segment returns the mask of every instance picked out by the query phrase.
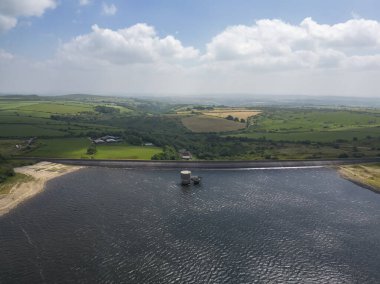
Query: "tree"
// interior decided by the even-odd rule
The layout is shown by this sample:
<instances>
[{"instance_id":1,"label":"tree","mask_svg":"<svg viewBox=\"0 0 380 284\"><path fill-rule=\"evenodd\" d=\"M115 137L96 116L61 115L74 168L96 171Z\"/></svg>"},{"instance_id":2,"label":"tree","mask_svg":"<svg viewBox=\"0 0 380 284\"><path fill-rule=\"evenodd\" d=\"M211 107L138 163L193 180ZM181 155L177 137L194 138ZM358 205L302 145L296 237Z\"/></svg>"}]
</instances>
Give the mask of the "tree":
<instances>
[{"instance_id":1,"label":"tree","mask_svg":"<svg viewBox=\"0 0 380 284\"><path fill-rule=\"evenodd\" d=\"M241 123L245 123L247 121L245 119L241 118L240 121Z\"/></svg>"},{"instance_id":2,"label":"tree","mask_svg":"<svg viewBox=\"0 0 380 284\"><path fill-rule=\"evenodd\" d=\"M170 146L164 146L163 152L161 153L156 154L150 159L155 160L178 160L179 158L179 156L177 152L174 147Z\"/></svg>"},{"instance_id":3,"label":"tree","mask_svg":"<svg viewBox=\"0 0 380 284\"><path fill-rule=\"evenodd\" d=\"M234 117L231 115L229 115L225 118L228 120L234 120Z\"/></svg>"},{"instance_id":4,"label":"tree","mask_svg":"<svg viewBox=\"0 0 380 284\"><path fill-rule=\"evenodd\" d=\"M99 105L95 107L95 111L100 112L98 113L111 114L120 113L120 109L112 107L105 106Z\"/></svg>"},{"instance_id":5,"label":"tree","mask_svg":"<svg viewBox=\"0 0 380 284\"><path fill-rule=\"evenodd\" d=\"M87 155L94 155L97 151L96 146L95 144L91 144L88 148L87 151Z\"/></svg>"}]
</instances>

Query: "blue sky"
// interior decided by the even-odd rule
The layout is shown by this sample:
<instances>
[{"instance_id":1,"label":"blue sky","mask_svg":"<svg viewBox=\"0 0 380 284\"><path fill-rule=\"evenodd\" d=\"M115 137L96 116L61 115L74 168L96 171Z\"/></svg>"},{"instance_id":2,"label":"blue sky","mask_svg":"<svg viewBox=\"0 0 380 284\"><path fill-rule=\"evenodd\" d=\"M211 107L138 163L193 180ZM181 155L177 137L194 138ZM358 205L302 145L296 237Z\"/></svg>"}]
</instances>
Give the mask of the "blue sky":
<instances>
[{"instance_id":1,"label":"blue sky","mask_svg":"<svg viewBox=\"0 0 380 284\"><path fill-rule=\"evenodd\" d=\"M268 0L264 1L240 0L180 0L140 0L104 1L92 0L87 6L80 6L78 0L62 0L54 10L48 10L42 17L23 17L17 27L0 36L0 47L12 52L22 55L40 58L47 58L53 55L61 41L66 41L75 36L89 32L94 23L104 28L119 29L139 23L146 23L154 26L160 35L174 34L185 45L191 45L203 50L206 43L215 35L230 25L243 24L249 25L259 18L280 19L293 24L299 23L306 17L311 17L318 22L329 24L333 24L348 20L356 14L364 18L380 20L380 1L376 0L306 0ZM117 8L116 14L112 16L102 14L102 6L104 2L114 4Z\"/></svg>"},{"instance_id":2,"label":"blue sky","mask_svg":"<svg viewBox=\"0 0 380 284\"><path fill-rule=\"evenodd\" d=\"M380 46L375 43L380 22L380 0L274 0L261 1L249 0L122 0L107 1L89 0L0 0L0 59L5 60L0 68L10 79L0 79L0 91L18 91L14 84L8 82L23 79L27 82L28 71L23 71L23 75L15 75L9 72L21 73L15 66L25 65L30 68L29 72L41 72L41 75L56 72L56 87L43 88L40 84L24 84L36 91L46 92L95 91L75 81L73 89L60 88L59 79L63 77L73 80L67 72L75 69L82 80L94 80L79 71L78 67L84 59L94 65L90 71L100 78L106 64L112 74L119 78L123 72L151 74L146 80L152 83L152 91L162 86L156 82L163 81L162 73L171 78L171 72L187 74L181 86L189 86L182 93L227 91L271 93L297 93L314 94L311 87L296 88L297 82L287 85L283 82L298 79L297 71L309 74L308 81L318 77L318 84L332 86L328 89L313 85L314 90L319 90L325 94L353 94L364 85L368 95L375 96L377 84L363 77L347 90L341 86L333 88L334 82L348 80L357 74L355 68L365 68L367 78L376 78L378 70L377 64L380 59ZM278 88L250 87L249 82L251 77L267 82L269 77L277 78ZM118 88L108 88L115 92L152 92L134 81L131 88L117 82ZM130 47L131 40L156 41L148 51L140 46ZM249 80L236 83L237 77L223 77L227 72L236 70ZM180 88L168 81L169 88L162 88L162 92L181 92ZM207 84L198 78L203 78L204 74L217 69L219 73L214 72L209 80L214 83ZM143 52L153 54L151 58L143 60L146 64L135 65ZM273 46L268 45L269 39L259 33L273 33ZM126 38L120 30L132 28L133 35ZM222 91L218 87L218 80L229 82ZM300 47L306 36L300 33L307 33L307 47ZM294 77L290 79L283 69L290 69ZM98 88L106 93L108 82ZM105 5L111 9L107 15L104 9ZM135 27L138 22L147 25ZM320 31L332 37L321 36ZM125 37L123 41L118 41L117 37ZM123 64L116 62L117 55ZM274 61L278 65L277 69L272 66ZM289 38L284 40L289 29ZM338 37L340 48L335 42ZM330 77L322 78L327 72ZM357 31L350 35L349 30ZM259 22L267 19L271 22ZM173 58L182 60L173 62ZM232 26L232 32L227 28ZM348 48L342 48L346 43Z\"/></svg>"}]
</instances>

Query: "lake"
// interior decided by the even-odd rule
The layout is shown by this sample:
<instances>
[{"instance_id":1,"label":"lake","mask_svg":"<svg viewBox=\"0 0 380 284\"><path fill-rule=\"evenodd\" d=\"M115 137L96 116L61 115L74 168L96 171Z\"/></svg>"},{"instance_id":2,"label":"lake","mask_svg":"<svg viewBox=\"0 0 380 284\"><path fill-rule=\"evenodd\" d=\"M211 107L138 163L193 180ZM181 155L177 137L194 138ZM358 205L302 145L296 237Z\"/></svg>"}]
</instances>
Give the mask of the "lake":
<instances>
[{"instance_id":1,"label":"lake","mask_svg":"<svg viewBox=\"0 0 380 284\"><path fill-rule=\"evenodd\" d=\"M340 178L336 171L326 168L296 169L230 170L199 170L192 173L202 176L202 185L186 187L180 186L179 171L169 170L142 170L95 168L87 168L77 172L63 176L49 182L45 191L24 203L7 215L0 217L0 283L70 282L97 283L115 282L134 283L269 283L277 282L296 283L380 283L380 196Z\"/></svg>"}]
</instances>

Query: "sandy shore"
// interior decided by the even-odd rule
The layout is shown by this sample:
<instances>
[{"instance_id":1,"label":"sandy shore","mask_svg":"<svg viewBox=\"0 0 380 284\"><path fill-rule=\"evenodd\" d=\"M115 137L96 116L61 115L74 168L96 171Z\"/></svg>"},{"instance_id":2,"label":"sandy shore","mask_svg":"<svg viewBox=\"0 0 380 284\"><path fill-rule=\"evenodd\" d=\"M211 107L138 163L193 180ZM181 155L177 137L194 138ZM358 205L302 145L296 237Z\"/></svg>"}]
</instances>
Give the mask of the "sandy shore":
<instances>
[{"instance_id":1,"label":"sandy shore","mask_svg":"<svg viewBox=\"0 0 380 284\"><path fill-rule=\"evenodd\" d=\"M338 167L338 171L341 176L346 179L360 186L371 190L377 193L380 193L380 167L377 165L347 165Z\"/></svg>"},{"instance_id":2,"label":"sandy shore","mask_svg":"<svg viewBox=\"0 0 380 284\"><path fill-rule=\"evenodd\" d=\"M33 178L31 181L15 184L11 190L9 194L0 195L0 216L5 214L22 202L30 198L43 191L46 182L52 179L63 175L69 173L73 172L84 167L79 166L71 166L48 162L40 162L30 166L15 168L15 172L27 175Z\"/></svg>"}]
</instances>

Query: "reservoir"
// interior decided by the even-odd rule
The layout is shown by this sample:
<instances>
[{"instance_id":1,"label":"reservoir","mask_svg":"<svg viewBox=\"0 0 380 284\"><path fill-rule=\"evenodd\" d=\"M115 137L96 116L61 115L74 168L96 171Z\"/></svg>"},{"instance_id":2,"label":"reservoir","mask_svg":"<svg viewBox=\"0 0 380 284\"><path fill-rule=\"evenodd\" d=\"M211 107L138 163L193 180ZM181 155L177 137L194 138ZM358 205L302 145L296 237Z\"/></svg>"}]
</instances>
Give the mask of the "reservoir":
<instances>
[{"instance_id":1,"label":"reservoir","mask_svg":"<svg viewBox=\"0 0 380 284\"><path fill-rule=\"evenodd\" d=\"M25 202L0 219L0 283L65 283L69 282L96 283L270 283L278 282L295 283L380 283L380 196L343 179L334 170L325 168L294 169L216 170L193 170L194 174L202 176L202 184L195 186L181 186L179 170L143 170L96 168L86 168L50 181L44 192Z\"/></svg>"}]
</instances>

